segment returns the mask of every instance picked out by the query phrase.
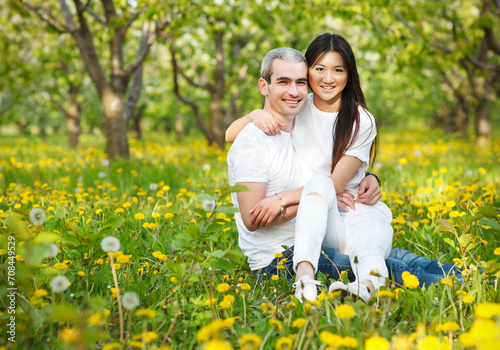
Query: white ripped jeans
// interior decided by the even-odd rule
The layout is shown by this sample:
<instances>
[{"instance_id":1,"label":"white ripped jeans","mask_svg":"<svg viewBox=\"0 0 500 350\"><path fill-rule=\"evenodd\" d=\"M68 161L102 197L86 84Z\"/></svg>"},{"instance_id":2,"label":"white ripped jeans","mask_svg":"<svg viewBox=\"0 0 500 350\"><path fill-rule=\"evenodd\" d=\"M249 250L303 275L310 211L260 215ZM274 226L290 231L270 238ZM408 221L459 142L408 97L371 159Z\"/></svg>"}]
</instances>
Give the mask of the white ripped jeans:
<instances>
[{"instance_id":1,"label":"white ripped jeans","mask_svg":"<svg viewBox=\"0 0 500 350\"><path fill-rule=\"evenodd\" d=\"M332 180L325 175L314 175L304 187L301 197L296 220L296 230L293 263L294 270L298 263L304 261L310 262L316 273L322 248L332 248L349 256L352 269L357 281L370 280L376 289L385 284L385 279L388 275L385 259L389 256L392 244L393 230L391 225L392 219L392 214L390 210L384 203L380 202L372 206L356 203L355 210L349 209L348 213L340 212L338 207L335 188ZM375 271L381 278L370 272Z\"/></svg>"}]
</instances>

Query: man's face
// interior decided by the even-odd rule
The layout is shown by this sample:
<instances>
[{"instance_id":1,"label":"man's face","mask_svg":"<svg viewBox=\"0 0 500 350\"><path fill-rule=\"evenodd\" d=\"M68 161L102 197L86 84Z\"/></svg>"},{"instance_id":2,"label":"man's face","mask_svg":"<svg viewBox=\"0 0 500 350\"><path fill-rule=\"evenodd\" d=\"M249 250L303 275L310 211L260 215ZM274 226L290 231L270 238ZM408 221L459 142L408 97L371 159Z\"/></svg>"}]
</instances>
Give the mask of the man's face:
<instances>
[{"instance_id":1,"label":"man's face","mask_svg":"<svg viewBox=\"0 0 500 350\"><path fill-rule=\"evenodd\" d=\"M270 109L270 112L279 114L285 117L295 117L301 110L305 103L308 92L307 79L307 66L305 62L296 63L292 63L277 59L273 63L271 82L269 83L262 78L258 81L261 92L266 98L265 107Z\"/></svg>"}]
</instances>

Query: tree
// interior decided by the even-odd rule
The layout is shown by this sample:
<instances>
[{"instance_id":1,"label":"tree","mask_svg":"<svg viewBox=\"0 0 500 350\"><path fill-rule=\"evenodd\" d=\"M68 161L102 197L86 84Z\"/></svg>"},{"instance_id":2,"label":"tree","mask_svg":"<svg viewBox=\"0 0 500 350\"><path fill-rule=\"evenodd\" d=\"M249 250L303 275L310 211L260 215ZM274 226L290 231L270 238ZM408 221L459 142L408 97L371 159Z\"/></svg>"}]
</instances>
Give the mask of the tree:
<instances>
[{"instance_id":1,"label":"tree","mask_svg":"<svg viewBox=\"0 0 500 350\"><path fill-rule=\"evenodd\" d=\"M154 22L154 29L151 24L152 12L146 8L148 2L140 1L132 3L122 1L118 7L112 0L100 0L100 6L90 1L84 3L79 0L73 0L73 8L69 6L65 0L60 0L58 9L54 4L48 5L41 1L34 3L23 1L24 6L38 15L49 27L62 35L69 34L74 40L86 69L92 80L102 105L105 116L104 134L106 138L105 151L112 160L117 156L129 158L129 150L127 134L127 122L137 103L142 81L142 65L148 54L150 48L157 36L171 22L171 16L162 21L158 19ZM127 40L127 33L134 23L144 12L150 16L142 22L140 33L140 41L134 45L133 40ZM127 57L126 52L136 51L135 58ZM134 82L126 100L129 83L132 78ZM107 75L104 62L109 62L109 71ZM99 39L108 41L107 45L102 42L96 45ZM127 59L132 61L127 65Z\"/></svg>"},{"instance_id":2,"label":"tree","mask_svg":"<svg viewBox=\"0 0 500 350\"><path fill-rule=\"evenodd\" d=\"M498 40L499 30L500 0L454 1L450 0L435 2L421 1L385 1L383 6L371 7L364 6L363 15L377 31L381 29L388 35L389 47L399 47L398 59L400 64L411 65L420 70L430 69L442 79L442 89L451 91L448 96L451 101L451 112L446 113L446 119L456 124L450 129L457 131L464 137L467 133L467 125L470 112L474 110L474 128L478 144L483 145L487 143L491 134L491 105L497 94L500 81L500 44Z\"/></svg>"}]
</instances>

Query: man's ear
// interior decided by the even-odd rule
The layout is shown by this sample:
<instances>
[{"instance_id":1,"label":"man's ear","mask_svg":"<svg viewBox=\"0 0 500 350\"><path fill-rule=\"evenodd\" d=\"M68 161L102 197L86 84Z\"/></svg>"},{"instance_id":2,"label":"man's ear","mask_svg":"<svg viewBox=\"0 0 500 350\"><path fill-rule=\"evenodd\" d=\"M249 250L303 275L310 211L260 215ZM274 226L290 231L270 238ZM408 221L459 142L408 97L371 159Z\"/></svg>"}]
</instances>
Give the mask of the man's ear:
<instances>
[{"instance_id":1,"label":"man's ear","mask_svg":"<svg viewBox=\"0 0 500 350\"><path fill-rule=\"evenodd\" d=\"M259 87L260 91L263 96L267 96L268 94L268 83L264 78L260 78L259 81Z\"/></svg>"}]
</instances>

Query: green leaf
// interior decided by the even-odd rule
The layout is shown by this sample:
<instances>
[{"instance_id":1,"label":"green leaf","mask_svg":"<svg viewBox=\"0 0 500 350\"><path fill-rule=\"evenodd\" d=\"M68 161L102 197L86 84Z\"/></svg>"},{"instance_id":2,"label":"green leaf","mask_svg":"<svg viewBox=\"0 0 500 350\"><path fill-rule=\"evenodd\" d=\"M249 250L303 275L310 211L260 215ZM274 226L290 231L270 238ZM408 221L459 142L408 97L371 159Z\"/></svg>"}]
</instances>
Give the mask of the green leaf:
<instances>
[{"instance_id":1,"label":"green leaf","mask_svg":"<svg viewBox=\"0 0 500 350\"><path fill-rule=\"evenodd\" d=\"M199 236L200 232L199 228L195 225L194 224L190 224L186 227L185 232L185 234L189 236L191 240L196 240Z\"/></svg>"},{"instance_id":2,"label":"green leaf","mask_svg":"<svg viewBox=\"0 0 500 350\"><path fill-rule=\"evenodd\" d=\"M8 226L16 235L19 239L23 240L27 240L31 238L31 236L26 228L25 224L23 223L17 214L10 214L7 218L6 222L6 226Z\"/></svg>"},{"instance_id":3,"label":"green leaf","mask_svg":"<svg viewBox=\"0 0 500 350\"><path fill-rule=\"evenodd\" d=\"M61 237L61 236L55 233L51 232L41 232L40 234L36 235L32 242L36 244L40 244L49 243L47 244L53 243L62 238Z\"/></svg>"},{"instance_id":4,"label":"green leaf","mask_svg":"<svg viewBox=\"0 0 500 350\"><path fill-rule=\"evenodd\" d=\"M452 224L448 221L444 219L438 219L437 222L439 223L435 230L435 232L443 232L443 231L447 232L456 233L455 229Z\"/></svg>"},{"instance_id":5,"label":"green leaf","mask_svg":"<svg viewBox=\"0 0 500 350\"><path fill-rule=\"evenodd\" d=\"M214 257L221 258L225 256L226 252L221 250L217 250L215 251L214 251L208 254L209 255Z\"/></svg>"},{"instance_id":6,"label":"green leaf","mask_svg":"<svg viewBox=\"0 0 500 350\"><path fill-rule=\"evenodd\" d=\"M452 247L456 249L456 246L455 242L451 239L447 237L445 237L444 236L443 241Z\"/></svg>"},{"instance_id":7,"label":"green leaf","mask_svg":"<svg viewBox=\"0 0 500 350\"><path fill-rule=\"evenodd\" d=\"M167 262L166 264L169 269L179 276L179 278L182 277L186 268L186 264L184 263Z\"/></svg>"},{"instance_id":8,"label":"green leaf","mask_svg":"<svg viewBox=\"0 0 500 350\"><path fill-rule=\"evenodd\" d=\"M223 205L219 205L216 209L216 213L217 212L228 214L235 214L233 213L239 212L239 210L238 208L231 205L225 204L221 204Z\"/></svg>"},{"instance_id":9,"label":"green leaf","mask_svg":"<svg viewBox=\"0 0 500 350\"><path fill-rule=\"evenodd\" d=\"M488 219L483 219L479 221L481 222L480 223L484 225L492 227L494 230L499 231L500 231L500 225L496 220Z\"/></svg>"},{"instance_id":10,"label":"green leaf","mask_svg":"<svg viewBox=\"0 0 500 350\"><path fill-rule=\"evenodd\" d=\"M212 201L216 201L216 199L212 196L206 193L199 193L201 194L197 194L197 200L200 201L206 201L204 200Z\"/></svg>"},{"instance_id":11,"label":"green leaf","mask_svg":"<svg viewBox=\"0 0 500 350\"><path fill-rule=\"evenodd\" d=\"M237 185L239 184L229 187L223 187L223 189L221 191L221 195L222 197L228 194L238 192L244 192L249 191L248 187L241 185Z\"/></svg>"},{"instance_id":12,"label":"green leaf","mask_svg":"<svg viewBox=\"0 0 500 350\"><path fill-rule=\"evenodd\" d=\"M465 221L465 225L466 223L467 225L471 223L479 220L482 219L482 215L470 215L472 216L467 216ZM463 227L463 224L462 225Z\"/></svg>"},{"instance_id":13,"label":"green leaf","mask_svg":"<svg viewBox=\"0 0 500 350\"><path fill-rule=\"evenodd\" d=\"M60 303L51 305L45 307L45 309L48 313L48 321L60 321L69 322L73 324L77 324L81 321L81 317L74 307L68 304L64 303Z\"/></svg>"},{"instance_id":14,"label":"green leaf","mask_svg":"<svg viewBox=\"0 0 500 350\"><path fill-rule=\"evenodd\" d=\"M115 215L114 215L107 220L99 231L100 235L108 235L114 231L117 228L121 226L125 223L125 221L121 216Z\"/></svg>"},{"instance_id":15,"label":"green leaf","mask_svg":"<svg viewBox=\"0 0 500 350\"><path fill-rule=\"evenodd\" d=\"M453 218L453 220L459 227L463 227L465 223L464 219L460 216L456 216L458 217ZM467 221L469 218L470 217L467 217Z\"/></svg>"},{"instance_id":16,"label":"green leaf","mask_svg":"<svg viewBox=\"0 0 500 350\"><path fill-rule=\"evenodd\" d=\"M185 240L181 239L176 239L172 241L171 246L174 250L182 250L188 248L187 243Z\"/></svg>"},{"instance_id":17,"label":"green leaf","mask_svg":"<svg viewBox=\"0 0 500 350\"><path fill-rule=\"evenodd\" d=\"M200 266L205 267L219 268L226 271L234 271L237 267L228 261L223 259L214 258Z\"/></svg>"},{"instance_id":18,"label":"green leaf","mask_svg":"<svg viewBox=\"0 0 500 350\"><path fill-rule=\"evenodd\" d=\"M471 234L462 234L459 238L459 242L462 247L467 247L470 243L474 241L474 236Z\"/></svg>"},{"instance_id":19,"label":"green leaf","mask_svg":"<svg viewBox=\"0 0 500 350\"><path fill-rule=\"evenodd\" d=\"M494 207L490 205L486 205L488 206L485 206L478 208L478 213L486 217L491 218L493 219L498 217L499 215Z\"/></svg>"}]
</instances>

